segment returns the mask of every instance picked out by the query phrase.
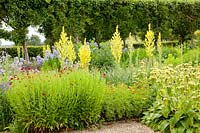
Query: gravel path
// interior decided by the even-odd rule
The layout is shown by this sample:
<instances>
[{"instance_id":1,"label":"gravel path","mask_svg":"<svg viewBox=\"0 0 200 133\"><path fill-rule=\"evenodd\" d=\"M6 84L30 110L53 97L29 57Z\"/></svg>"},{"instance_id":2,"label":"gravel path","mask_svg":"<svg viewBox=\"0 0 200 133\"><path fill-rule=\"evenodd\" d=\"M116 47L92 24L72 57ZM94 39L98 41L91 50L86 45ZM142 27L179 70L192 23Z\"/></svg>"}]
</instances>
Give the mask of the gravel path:
<instances>
[{"instance_id":1,"label":"gravel path","mask_svg":"<svg viewBox=\"0 0 200 133\"><path fill-rule=\"evenodd\" d=\"M80 131L72 131L69 133L154 133L154 131L146 126L133 120L129 120L131 121L121 121L110 124L103 125L101 128L102 129L91 129Z\"/></svg>"}]
</instances>

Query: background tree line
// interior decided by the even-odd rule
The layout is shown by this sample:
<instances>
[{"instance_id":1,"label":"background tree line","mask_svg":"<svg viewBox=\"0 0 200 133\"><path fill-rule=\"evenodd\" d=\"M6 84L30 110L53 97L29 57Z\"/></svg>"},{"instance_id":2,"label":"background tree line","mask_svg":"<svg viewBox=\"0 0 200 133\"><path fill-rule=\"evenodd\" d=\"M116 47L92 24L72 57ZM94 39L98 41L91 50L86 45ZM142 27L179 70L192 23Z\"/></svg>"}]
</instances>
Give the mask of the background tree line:
<instances>
[{"instance_id":1,"label":"background tree line","mask_svg":"<svg viewBox=\"0 0 200 133\"><path fill-rule=\"evenodd\" d=\"M49 1L39 0L1 0L0 5L0 20L3 21L14 29L12 32L7 32L3 30L0 30L0 38L8 39L13 41L17 44L23 44L25 47L26 41L27 28L31 25L40 25L40 32L44 33L48 43L51 44L58 40L61 31L61 27L64 26L68 35L72 35L75 41L82 41L86 36L87 40L95 38L97 42L105 41L110 39L115 29L116 25L119 25L119 29L124 40L130 32L143 38L149 24L150 22L156 35L160 32L162 33L162 38L168 40L178 40L182 43L187 40L192 40L194 31L200 28L200 2L189 2L165 1L155 0L154 2L150 1L130 0L98 0L100 1L92 0L53 0Z\"/></svg>"}]
</instances>

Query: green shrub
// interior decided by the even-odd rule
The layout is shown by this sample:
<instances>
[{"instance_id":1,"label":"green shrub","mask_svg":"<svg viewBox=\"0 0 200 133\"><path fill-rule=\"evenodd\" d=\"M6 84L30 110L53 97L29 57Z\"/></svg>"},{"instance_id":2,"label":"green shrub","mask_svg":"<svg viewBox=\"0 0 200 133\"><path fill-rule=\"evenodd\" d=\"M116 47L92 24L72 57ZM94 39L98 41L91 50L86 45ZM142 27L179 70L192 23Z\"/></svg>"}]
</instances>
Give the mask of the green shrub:
<instances>
[{"instance_id":1,"label":"green shrub","mask_svg":"<svg viewBox=\"0 0 200 133\"><path fill-rule=\"evenodd\" d=\"M8 87L7 83L0 83L0 131L4 130L4 128L8 127L12 120L12 116L10 108L10 105L5 95L5 91L7 90L4 90Z\"/></svg>"},{"instance_id":2,"label":"green shrub","mask_svg":"<svg viewBox=\"0 0 200 133\"><path fill-rule=\"evenodd\" d=\"M178 65L182 63L189 63L191 62L193 64L199 64L200 62L200 48L196 47L198 48L187 50L182 56L180 55L176 57L171 54L169 54L167 59L165 59L164 64L167 64Z\"/></svg>"},{"instance_id":3,"label":"green shrub","mask_svg":"<svg viewBox=\"0 0 200 133\"><path fill-rule=\"evenodd\" d=\"M41 67L42 72L43 71L56 70L60 70L61 66L61 64L58 58L48 58L48 60L45 60Z\"/></svg>"},{"instance_id":4,"label":"green shrub","mask_svg":"<svg viewBox=\"0 0 200 133\"><path fill-rule=\"evenodd\" d=\"M117 67L106 71L105 76L108 83L116 85L119 84L124 84L130 86L131 86L134 81L134 77L133 76L134 72L133 68L121 68Z\"/></svg>"},{"instance_id":5,"label":"green shrub","mask_svg":"<svg viewBox=\"0 0 200 133\"><path fill-rule=\"evenodd\" d=\"M162 57L163 59L167 59L169 55L171 55L175 58L179 57L181 54L181 49L180 48L172 47L163 47L162 52Z\"/></svg>"},{"instance_id":6,"label":"green shrub","mask_svg":"<svg viewBox=\"0 0 200 133\"><path fill-rule=\"evenodd\" d=\"M105 68L107 69L114 66L114 61L113 56L111 52L110 46L108 42L104 43L101 43L100 48L94 48L92 49L91 60L90 67L101 68Z\"/></svg>"},{"instance_id":7,"label":"green shrub","mask_svg":"<svg viewBox=\"0 0 200 133\"><path fill-rule=\"evenodd\" d=\"M141 115L143 111L150 107L153 99L152 98L153 91L149 89L145 88L140 88L136 89L131 87L127 87L126 85L121 84L115 87L108 87L106 90L105 100L103 106L101 115L104 120L106 121L110 121L122 119L125 119L133 117L137 117Z\"/></svg>"},{"instance_id":8,"label":"green shrub","mask_svg":"<svg viewBox=\"0 0 200 133\"><path fill-rule=\"evenodd\" d=\"M148 111L144 113L143 122L155 130L158 130L166 132L178 133L182 133L186 132L190 133L199 133L200 131L200 93L199 89L200 85L200 77L199 79L200 71L200 66L193 67L189 64L183 64L185 65L180 65L174 68L172 67L166 67L161 69L157 69L153 70L151 74L150 79L154 79L154 86L157 86L158 91L155 103L153 105Z\"/></svg>"},{"instance_id":9,"label":"green shrub","mask_svg":"<svg viewBox=\"0 0 200 133\"><path fill-rule=\"evenodd\" d=\"M14 124L15 132L25 132L30 131L35 132L40 131L44 131L48 132L54 130L58 130L63 127L66 128L73 128L78 129L86 127L90 124L98 121L99 120L104 94L105 84L104 80L100 78L99 74L89 74L88 72L81 70L78 70L70 72L66 71L61 73L51 72L33 74L23 75L19 76L19 79L12 82L12 89L8 91L7 96L13 110L15 119Z\"/></svg>"},{"instance_id":10,"label":"green shrub","mask_svg":"<svg viewBox=\"0 0 200 133\"><path fill-rule=\"evenodd\" d=\"M199 53L200 49L198 46L198 48L192 49L188 51L184 54L183 55L183 63L187 63L192 62L192 64L199 64L200 62L200 51Z\"/></svg>"}]
</instances>

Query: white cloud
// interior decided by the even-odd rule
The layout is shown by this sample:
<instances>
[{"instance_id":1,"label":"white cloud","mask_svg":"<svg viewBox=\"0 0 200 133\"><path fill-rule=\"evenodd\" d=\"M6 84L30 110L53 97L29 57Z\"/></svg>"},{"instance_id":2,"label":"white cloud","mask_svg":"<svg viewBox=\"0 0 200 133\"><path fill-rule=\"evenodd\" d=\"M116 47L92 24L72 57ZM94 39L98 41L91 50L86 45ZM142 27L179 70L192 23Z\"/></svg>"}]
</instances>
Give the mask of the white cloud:
<instances>
[{"instance_id":1,"label":"white cloud","mask_svg":"<svg viewBox=\"0 0 200 133\"><path fill-rule=\"evenodd\" d=\"M39 37L41 40L42 43L43 41L44 43L45 39L44 35L38 32L38 27L31 27L31 25L28 29L29 31L27 35L29 38L33 35L35 35L39 36Z\"/></svg>"}]
</instances>

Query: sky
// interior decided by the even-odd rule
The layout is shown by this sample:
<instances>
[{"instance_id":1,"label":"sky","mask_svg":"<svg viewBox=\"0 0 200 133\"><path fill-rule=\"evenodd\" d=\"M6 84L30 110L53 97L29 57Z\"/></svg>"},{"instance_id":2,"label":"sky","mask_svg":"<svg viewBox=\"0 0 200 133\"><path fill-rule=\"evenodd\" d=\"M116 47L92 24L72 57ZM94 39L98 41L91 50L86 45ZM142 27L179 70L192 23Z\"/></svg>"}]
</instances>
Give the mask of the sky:
<instances>
[{"instance_id":1,"label":"sky","mask_svg":"<svg viewBox=\"0 0 200 133\"><path fill-rule=\"evenodd\" d=\"M30 26L28 29L29 31L27 35L29 39L32 35L36 35L40 37L42 43L43 42L45 41L45 39L44 35L40 34L42 33L37 32L38 27L34 27ZM2 46L7 45L14 45L14 42L9 41L1 38L0 41L1 41L0 45ZM2 29L4 29L8 31L12 31L12 28L8 26L6 26L6 24L2 22L2 26L3 24Z\"/></svg>"}]
</instances>

